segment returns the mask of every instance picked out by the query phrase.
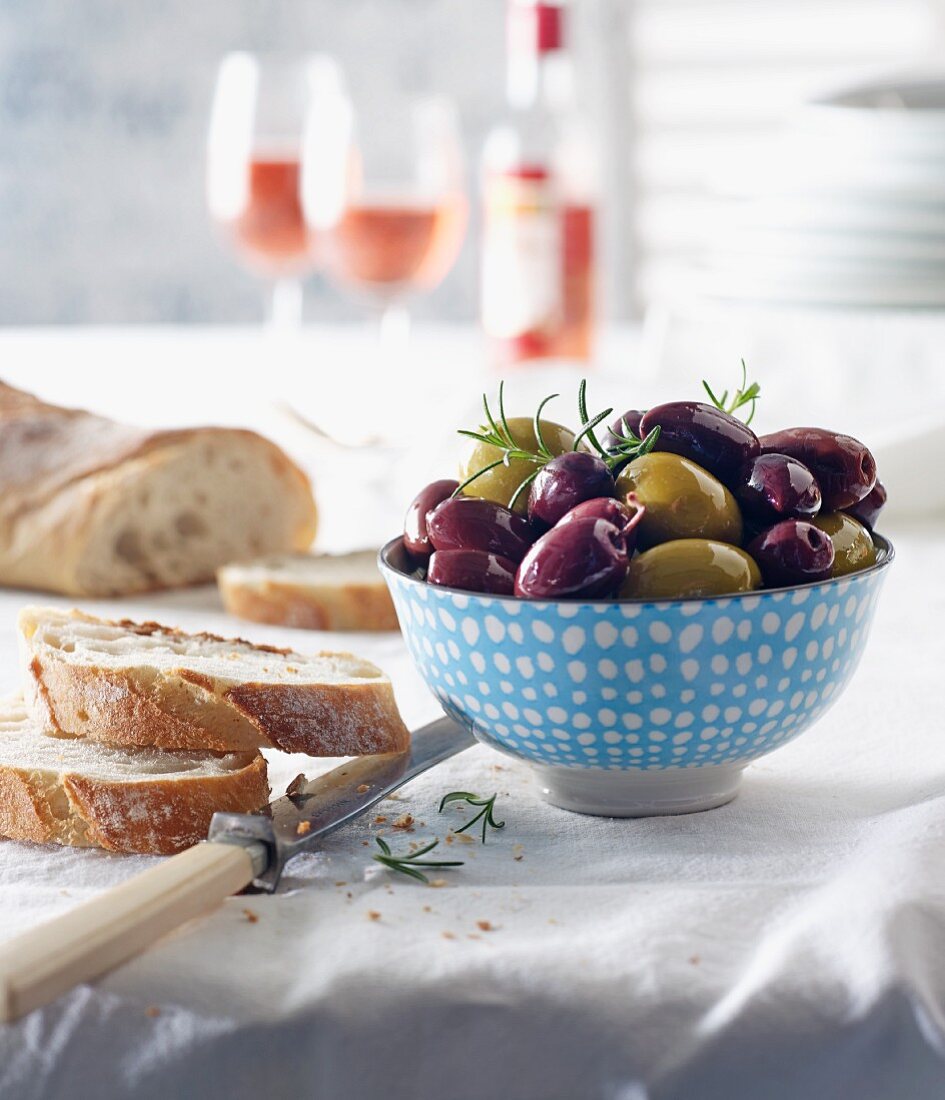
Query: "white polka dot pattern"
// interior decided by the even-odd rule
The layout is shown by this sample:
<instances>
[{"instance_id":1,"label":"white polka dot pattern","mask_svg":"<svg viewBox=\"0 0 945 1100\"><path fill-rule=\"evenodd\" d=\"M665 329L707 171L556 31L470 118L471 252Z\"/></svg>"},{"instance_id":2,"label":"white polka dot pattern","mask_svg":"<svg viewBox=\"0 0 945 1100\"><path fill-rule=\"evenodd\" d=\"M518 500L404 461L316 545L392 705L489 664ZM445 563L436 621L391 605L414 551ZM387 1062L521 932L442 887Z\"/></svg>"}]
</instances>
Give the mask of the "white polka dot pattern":
<instances>
[{"instance_id":1,"label":"white polka dot pattern","mask_svg":"<svg viewBox=\"0 0 945 1100\"><path fill-rule=\"evenodd\" d=\"M385 570L406 640L418 669L447 712L495 747L533 763L591 768L660 770L751 761L795 737L819 719L844 688L861 656L886 570L855 575L798 590L712 600L650 604L628 603L530 602L452 593Z\"/></svg>"}]
</instances>

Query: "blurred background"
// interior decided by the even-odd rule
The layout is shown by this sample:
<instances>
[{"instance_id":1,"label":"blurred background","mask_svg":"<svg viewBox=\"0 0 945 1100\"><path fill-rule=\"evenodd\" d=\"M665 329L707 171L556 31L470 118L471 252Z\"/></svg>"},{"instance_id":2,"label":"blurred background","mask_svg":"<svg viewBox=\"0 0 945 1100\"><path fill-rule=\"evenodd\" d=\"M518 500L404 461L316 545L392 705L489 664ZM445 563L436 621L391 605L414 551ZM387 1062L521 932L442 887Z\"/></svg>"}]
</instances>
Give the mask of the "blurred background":
<instances>
[{"instance_id":1,"label":"blurred background","mask_svg":"<svg viewBox=\"0 0 945 1100\"><path fill-rule=\"evenodd\" d=\"M0 317L3 324L241 322L257 318L258 289L215 240L205 206L203 149L217 63L228 49L312 49L339 57L352 90L438 91L455 98L469 152L468 183L474 185L478 152L504 106L505 0L208 0L200 4L174 0L142 5L109 0L5 0L0 11ZM672 263L699 248L713 210L709 182L736 162L741 165L808 95L846 80L940 58L945 48L945 6L938 0L576 0L572 39L582 90L601 132L604 288L607 316L630 318L671 279ZM477 313L476 205L471 229L455 269L433 295L417 303L418 315L473 322ZM355 320L359 307L322 280L312 279L306 290L306 317Z\"/></svg>"},{"instance_id":2,"label":"blurred background","mask_svg":"<svg viewBox=\"0 0 945 1100\"><path fill-rule=\"evenodd\" d=\"M378 422L398 400L427 421L436 407L444 424L467 416L498 368L532 366L515 384L526 409L564 374L596 370L601 401L628 406L697 390L702 376L735 384L741 357L764 386L760 424L815 420L865 434L907 473L916 461L943 463L945 294L945 0L280 0L164 0L143 6L108 0L6 0L0 7L0 320L5 376L28 385L33 369L53 362L118 370L130 360L167 373L206 363L229 366L243 387L295 373L294 407L315 434L359 444L390 434ZM95 398L105 411L128 416L137 393L120 408L105 382ZM261 407L228 413L218 396L218 418L259 420ZM245 343L278 329L282 345ZM353 431L348 410L356 398L362 426ZM52 396L67 401L72 383L61 381ZM92 402L78 377L75 401ZM199 415L182 401L177 418Z\"/></svg>"}]
</instances>

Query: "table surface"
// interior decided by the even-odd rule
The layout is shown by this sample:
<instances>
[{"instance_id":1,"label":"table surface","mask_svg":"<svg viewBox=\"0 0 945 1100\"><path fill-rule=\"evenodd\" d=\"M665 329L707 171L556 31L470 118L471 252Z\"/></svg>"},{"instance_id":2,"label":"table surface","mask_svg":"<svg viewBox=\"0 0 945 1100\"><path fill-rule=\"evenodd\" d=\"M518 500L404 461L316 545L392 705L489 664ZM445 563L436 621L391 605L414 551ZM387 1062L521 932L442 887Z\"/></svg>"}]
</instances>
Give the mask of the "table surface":
<instances>
[{"instance_id":1,"label":"table surface","mask_svg":"<svg viewBox=\"0 0 945 1100\"><path fill-rule=\"evenodd\" d=\"M617 821L572 816L539 801L527 770L479 746L410 784L396 800L328 839L321 850L294 862L278 895L235 897L100 981L0 1032L0 1097L6 1100L100 1097L346 1096L638 1100L653 1098L939 1097L945 1092L945 827L944 526L932 524L891 529L898 548L866 655L849 689L814 730L749 768L742 792L730 806L688 817ZM313 471L330 546L371 542L392 530L411 483L433 473L432 458L400 455L390 484L361 456L324 448L277 410L273 392L328 418L321 395L340 402L359 379L342 363L368 360L371 350L360 338L318 332L288 353L248 332L139 332L10 333L0 338L0 375L50 397L150 423L210 420L254 424L277 436ZM1 939L32 926L152 864L150 859L0 841ZM415 726L438 713L396 636L327 635L240 624L223 613L214 589L200 589L84 606L307 649L353 648L391 673L405 718ZM416 818L414 839L445 835L463 812L436 813L440 794L458 788L497 794L504 827L483 845L456 841L449 850L465 862L436 890L391 875L370 860L373 838L404 812ZM437 354L450 357L428 399L445 417L473 406L480 382L474 346L455 335L424 347L432 378ZM0 591L0 690L16 686L14 617L27 595ZM300 771L314 773L332 762L272 756L273 791ZM561 382L553 371L521 381L523 390ZM616 385L618 369L601 375L601 389Z\"/></svg>"}]
</instances>

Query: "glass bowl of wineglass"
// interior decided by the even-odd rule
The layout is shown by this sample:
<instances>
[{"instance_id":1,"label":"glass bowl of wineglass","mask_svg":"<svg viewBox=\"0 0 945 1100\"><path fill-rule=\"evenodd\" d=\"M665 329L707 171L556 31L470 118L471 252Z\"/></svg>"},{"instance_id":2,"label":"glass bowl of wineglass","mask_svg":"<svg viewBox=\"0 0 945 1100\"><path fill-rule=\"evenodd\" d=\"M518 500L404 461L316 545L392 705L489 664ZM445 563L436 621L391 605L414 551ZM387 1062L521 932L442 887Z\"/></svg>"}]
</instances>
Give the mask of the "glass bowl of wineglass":
<instances>
[{"instance_id":1,"label":"glass bowl of wineglass","mask_svg":"<svg viewBox=\"0 0 945 1100\"><path fill-rule=\"evenodd\" d=\"M311 106L303 143L302 202L310 228L319 237L326 273L342 287L367 297L379 315L381 336L389 344L410 330L405 301L412 295L436 289L455 263L464 238L468 214L464 159L455 106L445 97L380 95L355 103L340 86Z\"/></svg>"},{"instance_id":2,"label":"glass bowl of wineglass","mask_svg":"<svg viewBox=\"0 0 945 1100\"><path fill-rule=\"evenodd\" d=\"M267 320L280 327L299 325L302 312L302 279L317 267L316 238L304 215L301 198L302 142L305 121L313 103L322 95L335 95L342 89L342 70L332 58L317 54L287 55L240 52L229 53L219 65L208 132L206 188L209 212L221 235L245 267L267 283Z\"/></svg>"}]
</instances>

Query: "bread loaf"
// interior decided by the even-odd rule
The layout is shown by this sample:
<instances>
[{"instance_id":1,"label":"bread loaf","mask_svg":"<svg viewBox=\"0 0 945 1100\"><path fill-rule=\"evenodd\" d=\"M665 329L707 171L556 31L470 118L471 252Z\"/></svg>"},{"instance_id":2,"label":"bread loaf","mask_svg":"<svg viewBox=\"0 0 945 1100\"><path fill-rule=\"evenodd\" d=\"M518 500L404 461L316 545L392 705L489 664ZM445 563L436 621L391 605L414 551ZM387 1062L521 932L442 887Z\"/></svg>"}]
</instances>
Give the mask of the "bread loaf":
<instances>
[{"instance_id":1,"label":"bread loaf","mask_svg":"<svg viewBox=\"0 0 945 1100\"><path fill-rule=\"evenodd\" d=\"M52 406L0 382L0 584L80 595L107 596L211 581L219 565L269 552L307 548L315 533L316 513L307 477L277 446L253 432L219 427L154 432L122 425L86 412Z\"/></svg>"},{"instance_id":2,"label":"bread loaf","mask_svg":"<svg viewBox=\"0 0 945 1100\"><path fill-rule=\"evenodd\" d=\"M217 755L205 752L172 753L152 748L124 749L77 740L59 740L46 736L39 725L28 716L21 698L0 700L0 836L27 841L100 848L127 853L167 854L180 851L205 838L214 811L254 812L265 806L269 797L265 760L259 753Z\"/></svg>"},{"instance_id":3,"label":"bread loaf","mask_svg":"<svg viewBox=\"0 0 945 1100\"><path fill-rule=\"evenodd\" d=\"M317 756L343 756L404 751L410 736L398 712L390 680L375 666L346 653L322 653L311 656L206 634L187 634L154 623L110 622L76 611L26 607L19 616L27 704L32 715L54 736L81 737L118 745L154 745L167 749L245 752L262 746Z\"/></svg>"},{"instance_id":4,"label":"bread loaf","mask_svg":"<svg viewBox=\"0 0 945 1100\"><path fill-rule=\"evenodd\" d=\"M231 614L246 620L306 629L334 631L387 631L399 629L392 600L378 568L376 550L366 550L347 554L289 554L273 555L243 564L230 564L218 570L217 579L224 605Z\"/></svg>"}]
</instances>

